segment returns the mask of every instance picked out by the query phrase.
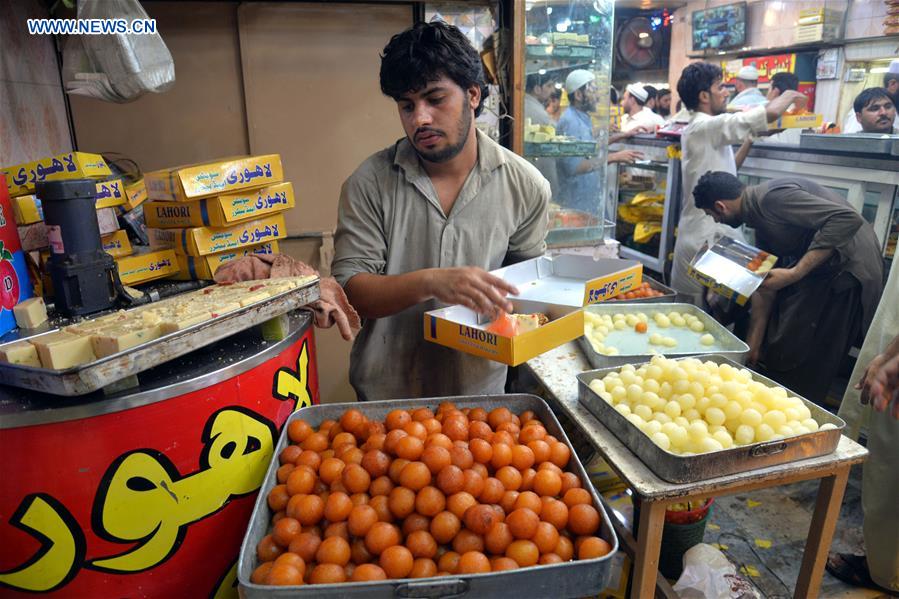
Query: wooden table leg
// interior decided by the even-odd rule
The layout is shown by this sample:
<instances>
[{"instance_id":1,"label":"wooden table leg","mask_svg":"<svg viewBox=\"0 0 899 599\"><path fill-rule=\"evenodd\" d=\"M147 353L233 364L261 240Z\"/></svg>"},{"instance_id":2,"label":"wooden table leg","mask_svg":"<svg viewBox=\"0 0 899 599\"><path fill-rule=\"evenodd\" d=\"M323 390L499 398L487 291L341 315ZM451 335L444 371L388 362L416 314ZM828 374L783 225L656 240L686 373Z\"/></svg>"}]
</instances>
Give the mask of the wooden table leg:
<instances>
[{"instance_id":1,"label":"wooden table leg","mask_svg":"<svg viewBox=\"0 0 899 599\"><path fill-rule=\"evenodd\" d=\"M653 597L655 593L659 558L666 506L663 502L648 500L644 499L640 507L640 517L636 553L634 561L633 585L630 597L635 599Z\"/></svg>"},{"instance_id":2,"label":"wooden table leg","mask_svg":"<svg viewBox=\"0 0 899 599\"><path fill-rule=\"evenodd\" d=\"M825 565L832 538L838 519L850 468L846 466L837 470L833 475L821 479L815 509L812 518L794 595L795 598L809 598L818 596Z\"/></svg>"}]
</instances>

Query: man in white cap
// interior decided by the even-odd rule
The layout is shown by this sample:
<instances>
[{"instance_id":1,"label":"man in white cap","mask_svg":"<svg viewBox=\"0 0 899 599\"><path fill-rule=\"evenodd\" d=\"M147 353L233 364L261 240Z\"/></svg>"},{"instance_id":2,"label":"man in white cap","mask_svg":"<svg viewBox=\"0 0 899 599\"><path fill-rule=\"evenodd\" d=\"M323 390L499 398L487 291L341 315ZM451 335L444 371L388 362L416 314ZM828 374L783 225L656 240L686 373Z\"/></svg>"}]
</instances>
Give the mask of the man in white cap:
<instances>
[{"instance_id":1,"label":"man in white cap","mask_svg":"<svg viewBox=\"0 0 899 599\"><path fill-rule=\"evenodd\" d=\"M650 131L653 131L664 124L664 118L652 111L650 107L646 105L648 97L648 93L643 86L636 84L629 84L626 89L622 105L625 114L622 118L621 125L621 131L627 132L637 127L643 127Z\"/></svg>"},{"instance_id":2,"label":"man in white cap","mask_svg":"<svg viewBox=\"0 0 899 599\"><path fill-rule=\"evenodd\" d=\"M730 103L728 107L745 108L763 104L767 101L765 97L757 87L759 75L759 73L755 66L751 65L747 65L740 69L734 82L735 89L738 93Z\"/></svg>"},{"instance_id":3,"label":"man in white cap","mask_svg":"<svg viewBox=\"0 0 899 599\"><path fill-rule=\"evenodd\" d=\"M887 73L884 74L883 83L883 87L891 98L894 107L899 106L899 59L895 59L891 61ZM856 114L856 111L853 105L845 116L843 122L842 133L858 133L863 132L863 127ZM899 112L897 114L893 124L894 129L899 129Z\"/></svg>"},{"instance_id":4,"label":"man in white cap","mask_svg":"<svg viewBox=\"0 0 899 599\"><path fill-rule=\"evenodd\" d=\"M597 214L600 209L602 187L600 174L605 163L622 162L631 163L643 156L638 152L626 150L609 154L605 162L599 156L562 158L558 159L558 172L562 195L553 198L565 207ZM598 99L594 73L581 69L575 69L566 77L565 88L570 105L558 122L557 133L583 141L596 141L590 113L595 111ZM630 133L619 137L628 137Z\"/></svg>"}]
</instances>

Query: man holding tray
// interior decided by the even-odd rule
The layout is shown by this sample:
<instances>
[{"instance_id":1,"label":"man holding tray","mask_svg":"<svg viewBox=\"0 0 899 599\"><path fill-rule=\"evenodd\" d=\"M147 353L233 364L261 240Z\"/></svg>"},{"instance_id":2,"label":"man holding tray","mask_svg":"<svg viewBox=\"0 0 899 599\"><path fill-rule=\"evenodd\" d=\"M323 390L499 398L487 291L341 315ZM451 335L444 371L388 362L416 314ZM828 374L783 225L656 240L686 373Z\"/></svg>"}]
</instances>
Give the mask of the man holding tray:
<instances>
[{"instance_id":1,"label":"man holding tray","mask_svg":"<svg viewBox=\"0 0 899 599\"><path fill-rule=\"evenodd\" d=\"M757 247L778 257L777 267L770 271L762 285L752 296L747 342L750 347L749 364L762 363L767 375L813 401L822 403L834 377L851 346L867 332L882 292L882 261L874 229L841 196L812 181L797 177L776 179L748 188L735 176L724 171L704 173L693 190L695 206L719 222L735 227L745 224L755 230Z\"/></svg>"},{"instance_id":2,"label":"man holding tray","mask_svg":"<svg viewBox=\"0 0 899 599\"><path fill-rule=\"evenodd\" d=\"M395 100L406 137L367 159L344 183L340 197L332 272L365 322L351 352L350 380L361 400L500 393L505 389L506 366L427 342L423 336L424 312L446 305L461 304L486 316L513 309L506 295L518 293L513 286L486 271L544 254L550 186L535 167L476 130L474 121L488 92L479 54L458 29L440 22L421 23L393 37L384 50L380 74L381 91Z\"/></svg>"}]
</instances>

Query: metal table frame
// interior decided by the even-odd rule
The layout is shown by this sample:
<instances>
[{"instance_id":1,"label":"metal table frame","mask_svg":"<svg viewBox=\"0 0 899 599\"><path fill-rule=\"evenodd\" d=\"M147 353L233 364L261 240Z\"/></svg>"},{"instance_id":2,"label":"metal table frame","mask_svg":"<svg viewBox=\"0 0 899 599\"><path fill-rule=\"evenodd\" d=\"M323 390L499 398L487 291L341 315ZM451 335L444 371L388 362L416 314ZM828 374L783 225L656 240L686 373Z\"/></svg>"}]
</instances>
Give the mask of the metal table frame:
<instances>
[{"instance_id":1,"label":"metal table frame","mask_svg":"<svg viewBox=\"0 0 899 599\"><path fill-rule=\"evenodd\" d=\"M835 451L829 455L689 484L674 484L660 479L583 406L578 402L577 373L592 369L576 342L570 342L527 362L526 368L542 386L551 405L583 429L591 444L630 487L641 501L639 533L636 539L614 518L614 523L623 548L634 563L631 598L651 597L655 594L665 597L677 597L666 580L657 572L665 512L667 505L691 499L734 494L807 480L820 479L819 491L808 534L794 597L818 597L828 551L836 525L851 466L863 462L867 455L865 448L844 436Z\"/></svg>"}]
</instances>

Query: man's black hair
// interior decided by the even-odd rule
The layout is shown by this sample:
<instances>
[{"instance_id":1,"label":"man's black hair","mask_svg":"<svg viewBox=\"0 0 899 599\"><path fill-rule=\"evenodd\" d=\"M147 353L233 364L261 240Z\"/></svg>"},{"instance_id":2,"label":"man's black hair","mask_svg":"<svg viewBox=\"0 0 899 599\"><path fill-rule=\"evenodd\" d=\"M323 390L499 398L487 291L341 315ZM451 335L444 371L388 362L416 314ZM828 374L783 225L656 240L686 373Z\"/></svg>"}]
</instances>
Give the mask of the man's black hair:
<instances>
[{"instance_id":1,"label":"man's black hair","mask_svg":"<svg viewBox=\"0 0 899 599\"><path fill-rule=\"evenodd\" d=\"M667 88L663 88L658 91L658 99L664 98L663 97L671 94L671 90Z\"/></svg>"},{"instance_id":2,"label":"man's black hair","mask_svg":"<svg viewBox=\"0 0 899 599\"><path fill-rule=\"evenodd\" d=\"M683 70L677 84L678 93L684 105L691 110L696 110L698 107L700 91L710 91L714 82L722 77L722 71L719 66L704 62L698 62L689 65Z\"/></svg>"},{"instance_id":3,"label":"man's black hair","mask_svg":"<svg viewBox=\"0 0 899 599\"><path fill-rule=\"evenodd\" d=\"M659 93L658 89L651 85L644 85L643 87L647 94L647 102L654 99L658 97Z\"/></svg>"},{"instance_id":4,"label":"man's black hair","mask_svg":"<svg viewBox=\"0 0 899 599\"><path fill-rule=\"evenodd\" d=\"M772 88L776 88L782 93L789 90L798 90L799 78L795 74L787 72L778 72L772 78L770 84Z\"/></svg>"},{"instance_id":5,"label":"man's black hair","mask_svg":"<svg viewBox=\"0 0 899 599\"><path fill-rule=\"evenodd\" d=\"M700 178L693 190L694 201L697 208L702 209L711 209L715 201L724 200L731 200L739 198L745 186L737 177L729 173L721 171L706 171Z\"/></svg>"},{"instance_id":6,"label":"man's black hair","mask_svg":"<svg viewBox=\"0 0 899 599\"><path fill-rule=\"evenodd\" d=\"M481 91L481 100L474 113L478 116L489 93L480 56L463 33L457 28L440 21L428 23L417 23L409 29L393 36L381 54L380 84L382 93L398 101L405 94L423 89L428 84L445 75L466 91L471 85L477 85Z\"/></svg>"},{"instance_id":7,"label":"man's black hair","mask_svg":"<svg viewBox=\"0 0 899 599\"><path fill-rule=\"evenodd\" d=\"M556 80L555 75L548 73L541 74L537 73L533 73L526 76L526 91L529 92L536 86L542 86L548 83Z\"/></svg>"},{"instance_id":8,"label":"man's black hair","mask_svg":"<svg viewBox=\"0 0 899 599\"><path fill-rule=\"evenodd\" d=\"M892 98L884 88L867 88L857 95L854 101L853 106L855 112L860 113L867 106L871 103L882 98L892 101Z\"/></svg>"}]
</instances>

